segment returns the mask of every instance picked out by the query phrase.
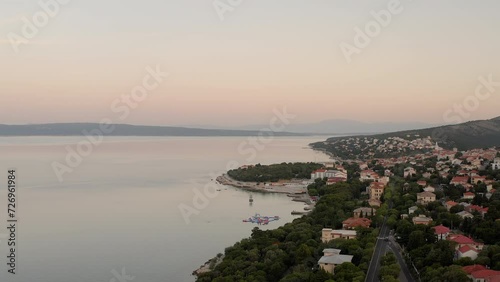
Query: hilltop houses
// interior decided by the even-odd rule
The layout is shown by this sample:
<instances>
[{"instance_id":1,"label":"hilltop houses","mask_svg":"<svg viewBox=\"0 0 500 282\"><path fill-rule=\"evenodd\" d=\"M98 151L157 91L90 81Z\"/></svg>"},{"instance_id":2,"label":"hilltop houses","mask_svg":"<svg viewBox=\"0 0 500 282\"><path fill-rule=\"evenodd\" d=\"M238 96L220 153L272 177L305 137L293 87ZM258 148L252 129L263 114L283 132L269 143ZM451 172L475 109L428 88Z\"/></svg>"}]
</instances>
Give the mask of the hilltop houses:
<instances>
[{"instance_id":1,"label":"hilltop houses","mask_svg":"<svg viewBox=\"0 0 500 282\"><path fill-rule=\"evenodd\" d=\"M381 177L378 174L372 170L364 170L360 172L360 181L375 181Z\"/></svg>"},{"instance_id":2,"label":"hilltop houses","mask_svg":"<svg viewBox=\"0 0 500 282\"><path fill-rule=\"evenodd\" d=\"M340 254L341 250L337 249L324 249L323 251L323 255L318 262L320 266L320 268L332 274L334 274L335 267L342 264L346 262L352 262L353 256L351 255L342 255Z\"/></svg>"},{"instance_id":3,"label":"hilltop houses","mask_svg":"<svg viewBox=\"0 0 500 282\"><path fill-rule=\"evenodd\" d=\"M332 184L340 182L344 182L347 181L348 176L347 172L343 167L339 167L338 170L333 170L319 169L311 173L311 180L327 178L327 184Z\"/></svg>"}]
</instances>

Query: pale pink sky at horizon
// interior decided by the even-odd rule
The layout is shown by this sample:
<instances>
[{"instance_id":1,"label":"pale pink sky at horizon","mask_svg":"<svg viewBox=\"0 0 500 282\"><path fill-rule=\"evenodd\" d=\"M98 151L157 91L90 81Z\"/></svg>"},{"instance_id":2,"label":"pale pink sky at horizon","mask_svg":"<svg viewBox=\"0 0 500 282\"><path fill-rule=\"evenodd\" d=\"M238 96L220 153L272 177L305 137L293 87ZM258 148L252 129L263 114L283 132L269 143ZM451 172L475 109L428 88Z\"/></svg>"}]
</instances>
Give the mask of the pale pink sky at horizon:
<instances>
[{"instance_id":1,"label":"pale pink sky at horizon","mask_svg":"<svg viewBox=\"0 0 500 282\"><path fill-rule=\"evenodd\" d=\"M365 3L354 3L350 1L244 1L220 21L211 1L150 0L144 1L70 1L27 45L21 45L17 55L6 38L10 32L21 34L23 16L31 17L40 8L35 0L0 2L0 124L71 122L98 122L103 118L110 118L120 123L158 125L205 125L232 126L267 123L273 114L273 109L287 107L289 112L297 115L296 124L337 118L374 122L384 121L405 122L414 121L439 124L448 123L442 116L456 104L461 104L475 93L479 77L493 76L494 81L500 81L500 39L498 35L500 2L491 0L478 2L445 0L440 2L400 0L403 12L392 17L392 22L348 63L339 47L340 42L353 43L355 26L361 28L374 19L370 12L386 9L388 1L375 0ZM119 120L111 108L112 102L141 83L146 67L159 65L171 75L135 109L126 120ZM461 116L462 121L499 117L500 86L494 93L466 116Z\"/></svg>"}]
</instances>

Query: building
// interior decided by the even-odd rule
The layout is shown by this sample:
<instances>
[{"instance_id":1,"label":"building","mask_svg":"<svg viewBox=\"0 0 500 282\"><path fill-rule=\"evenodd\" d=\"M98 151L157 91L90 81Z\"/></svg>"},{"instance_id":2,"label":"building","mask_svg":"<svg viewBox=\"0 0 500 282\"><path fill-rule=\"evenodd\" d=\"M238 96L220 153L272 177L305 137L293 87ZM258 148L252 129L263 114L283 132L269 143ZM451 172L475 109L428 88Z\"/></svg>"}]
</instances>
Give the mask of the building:
<instances>
[{"instance_id":1,"label":"building","mask_svg":"<svg viewBox=\"0 0 500 282\"><path fill-rule=\"evenodd\" d=\"M454 242L457 244L456 249L457 250L465 246L468 246L478 251L480 251L483 249L484 245L483 243L477 242L470 238L463 235L457 234L453 234L448 236L447 240Z\"/></svg>"},{"instance_id":2,"label":"building","mask_svg":"<svg viewBox=\"0 0 500 282\"><path fill-rule=\"evenodd\" d=\"M461 211L463 212L458 212L457 215L459 215L462 219L469 218L473 218L474 216L470 213L466 211Z\"/></svg>"},{"instance_id":3,"label":"building","mask_svg":"<svg viewBox=\"0 0 500 282\"><path fill-rule=\"evenodd\" d=\"M446 209L449 211L450 211L450 209L458 204L459 203L457 203L453 201L447 201L445 204Z\"/></svg>"},{"instance_id":4,"label":"building","mask_svg":"<svg viewBox=\"0 0 500 282\"><path fill-rule=\"evenodd\" d=\"M415 169L411 167L408 167L404 169L404 178L415 176L417 174Z\"/></svg>"},{"instance_id":5,"label":"building","mask_svg":"<svg viewBox=\"0 0 500 282\"><path fill-rule=\"evenodd\" d=\"M436 196L434 193L430 192L423 192L417 194L417 203L426 205L427 204L431 202L432 202L436 201Z\"/></svg>"},{"instance_id":6,"label":"building","mask_svg":"<svg viewBox=\"0 0 500 282\"><path fill-rule=\"evenodd\" d=\"M413 224L418 225L430 225L428 224L432 223L432 218L429 218L424 215L419 215L418 217L414 217L412 218Z\"/></svg>"},{"instance_id":7,"label":"building","mask_svg":"<svg viewBox=\"0 0 500 282\"><path fill-rule=\"evenodd\" d=\"M486 179L486 177L482 176L476 176L472 177L472 182L477 185L477 184L481 183L485 183Z\"/></svg>"},{"instance_id":8,"label":"building","mask_svg":"<svg viewBox=\"0 0 500 282\"><path fill-rule=\"evenodd\" d=\"M474 193L470 192L466 192L464 193L462 198L466 200L470 200L474 199L475 195Z\"/></svg>"},{"instance_id":9,"label":"building","mask_svg":"<svg viewBox=\"0 0 500 282\"><path fill-rule=\"evenodd\" d=\"M456 251L457 257L457 259L459 259L467 257L473 259L471 260L475 260L478 257L479 251L474 248L467 245L461 247Z\"/></svg>"},{"instance_id":10,"label":"building","mask_svg":"<svg viewBox=\"0 0 500 282\"><path fill-rule=\"evenodd\" d=\"M356 209L353 211L354 215L355 218L364 217L371 217L375 215L376 214L376 210L374 208L368 207L363 207Z\"/></svg>"},{"instance_id":11,"label":"building","mask_svg":"<svg viewBox=\"0 0 500 282\"><path fill-rule=\"evenodd\" d=\"M380 207L381 205L381 201L376 199L370 199L369 198L368 203L371 207Z\"/></svg>"},{"instance_id":12,"label":"building","mask_svg":"<svg viewBox=\"0 0 500 282\"><path fill-rule=\"evenodd\" d=\"M357 232L353 230L335 230L328 228L324 228L322 231L322 243L326 243L334 239L355 239L357 235Z\"/></svg>"},{"instance_id":13,"label":"building","mask_svg":"<svg viewBox=\"0 0 500 282\"><path fill-rule=\"evenodd\" d=\"M450 182L450 184L455 185L460 185L464 186L468 184L469 180L469 177L467 176L455 176Z\"/></svg>"},{"instance_id":14,"label":"building","mask_svg":"<svg viewBox=\"0 0 500 282\"><path fill-rule=\"evenodd\" d=\"M360 172L360 181L373 181L377 180L380 176L375 172L372 170L364 170Z\"/></svg>"},{"instance_id":15,"label":"building","mask_svg":"<svg viewBox=\"0 0 500 282\"><path fill-rule=\"evenodd\" d=\"M417 183L419 186L424 187L427 185L427 182L423 180L419 181L417 181Z\"/></svg>"},{"instance_id":16,"label":"building","mask_svg":"<svg viewBox=\"0 0 500 282\"><path fill-rule=\"evenodd\" d=\"M482 270L474 272L470 275L470 279L471 278L473 282L496 282L500 281L500 271L491 270L489 269L485 269L487 270Z\"/></svg>"},{"instance_id":17,"label":"building","mask_svg":"<svg viewBox=\"0 0 500 282\"><path fill-rule=\"evenodd\" d=\"M324 249L323 252L324 256L319 259L318 263L322 269L329 273L334 274L335 267L342 264L343 263L348 262L352 262L353 255L342 255L340 254L341 250L335 249Z\"/></svg>"},{"instance_id":18,"label":"building","mask_svg":"<svg viewBox=\"0 0 500 282\"><path fill-rule=\"evenodd\" d=\"M495 158L493 163L492 164L492 169L495 170L499 170L500 168L500 158Z\"/></svg>"},{"instance_id":19,"label":"building","mask_svg":"<svg viewBox=\"0 0 500 282\"><path fill-rule=\"evenodd\" d=\"M439 225L434 227L434 231L439 241L440 240L445 240L450 233L450 229L442 225Z\"/></svg>"},{"instance_id":20,"label":"building","mask_svg":"<svg viewBox=\"0 0 500 282\"><path fill-rule=\"evenodd\" d=\"M408 209L408 214L411 214L409 215L413 214L417 209L418 211L418 207L417 206L413 206L409 208Z\"/></svg>"},{"instance_id":21,"label":"building","mask_svg":"<svg viewBox=\"0 0 500 282\"><path fill-rule=\"evenodd\" d=\"M357 218L351 217L353 218L349 218L344 221L343 222L343 229L348 230L353 229L357 227L369 228L371 224L371 220L366 218Z\"/></svg>"},{"instance_id":22,"label":"building","mask_svg":"<svg viewBox=\"0 0 500 282\"><path fill-rule=\"evenodd\" d=\"M370 197L370 199L373 199L380 200L382 195L384 192L385 188L385 184L378 182L371 182L368 188Z\"/></svg>"}]
</instances>

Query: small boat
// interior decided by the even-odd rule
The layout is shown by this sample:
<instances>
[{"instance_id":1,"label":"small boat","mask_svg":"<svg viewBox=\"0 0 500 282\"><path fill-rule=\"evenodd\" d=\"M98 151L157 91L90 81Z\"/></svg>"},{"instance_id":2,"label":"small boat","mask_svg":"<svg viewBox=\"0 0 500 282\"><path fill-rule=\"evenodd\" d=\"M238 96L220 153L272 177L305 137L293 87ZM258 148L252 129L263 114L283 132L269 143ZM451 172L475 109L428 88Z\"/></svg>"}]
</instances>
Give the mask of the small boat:
<instances>
[{"instance_id":1,"label":"small boat","mask_svg":"<svg viewBox=\"0 0 500 282\"><path fill-rule=\"evenodd\" d=\"M253 199L253 195L250 195L249 202L253 202L254 200Z\"/></svg>"}]
</instances>

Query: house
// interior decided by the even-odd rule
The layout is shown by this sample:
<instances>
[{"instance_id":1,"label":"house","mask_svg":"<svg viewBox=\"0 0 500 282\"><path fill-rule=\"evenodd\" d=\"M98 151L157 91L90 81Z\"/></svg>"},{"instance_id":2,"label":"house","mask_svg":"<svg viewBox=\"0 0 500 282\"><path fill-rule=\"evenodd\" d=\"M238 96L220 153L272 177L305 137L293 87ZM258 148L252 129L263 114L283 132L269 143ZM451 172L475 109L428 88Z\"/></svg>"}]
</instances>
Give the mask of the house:
<instances>
[{"instance_id":1,"label":"house","mask_svg":"<svg viewBox=\"0 0 500 282\"><path fill-rule=\"evenodd\" d=\"M381 205L381 201L376 199L370 199L369 198L368 203L371 207L380 207Z\"/></svg>"},{"instance_id":2,"label":"house","mask_svg":"<svg viewBox=\"0 0 500 282\"><path fill-rule=\"evenodd\" d=\"M314 180L320 178L318 179L322 179L326 177L326 175L325 175L327 170L325 169L319 169L317 170L312 172L311 175L311 179Z\"/></svg>"},{"instance_id":3,"label":"house","mask_svg":"<svg viewBox=\"0 0 500 282\"><path fill-rule=\"evenodd\" d=\"M495 170L499 170L500 168L500 158L495 158L493 163L492 164L492 169Z\"/></svg>"},{"instance_id":4,"label":"house","mask_svg":"<svg viewBox=\"0 0 500 282\"><path fill-rule=\"evenodd\" d=\"M472 182L477 185L477 184L481 183L485 183L486 179L486 177L482 176L476 176L472 177Z\"/></svg>"},{"instance_id":5,"label":"house","mask_svg":"<svg viewBox=\"0 0 500 282\"><path fill-rule=\"evenodd\" d=\"M417 203L424 204L424 205L429 203L432 202L436 201L436 196L434 193L430 192L423 192L417 194Z\"/></svg>"},{"instance_id":6,"label":"house","mask_svg":"<svg viewBox=\"0 0 500 282\"><path fill-rule=\"evenodd\" d=\"M474 272L470 275L470 279L471 278L473 282L496 282L500 281L500 271L491 270L489 269L485 269L487 270L482 270Z\"/></svg>"},{"instance_id":7,"label":"house","mask_svg":"<svg viewBox=\"0 0 500 282\"><path fill-rule=\"evenodd\" d=\"M411 177L417 174L415 169L411 167L408 167L404 169L404 178Z\"/></svg>"},{"instance_id":8,"label":"house","mask_svg":"<svg viewBox=\"0 0 500 282\"><path fill-rule=\"evenodd\" d=\"M437 189L431 186L428 186L423 189L425 192L430 192L434 193L436 190Z\"/></svg>"},{"instance_id":9,"label":"house","mask_svg":"<svg viewBox=\"0 0 500 282\"><path fill-rule=\"evenodd\" d=\"M484 216L488 211L489 208L484 208L481 206L474 205L470 205L466 207L465 206L464 210L471 213L471 214L475 211L476 211L481 214L481 215L484 219Z\"/></svg>"},{"instance_id":10,"label":"house","mask_svg":"<svg viewBox=\"0 0 500 282\"><path fill-rule=\"evenodd\" d=\"M432 222L432 218L429 218L424 215L420 215L417 217L413 217L412 222L413 220L413 224L418 225L428 225Z\"/></svg>"},{"instance_id":11,"label":"house","mask_svg":"<svg viewBox=\"0 0 500 282\"><path fill-rule=\"evenodd\" d=\"M467 266L462 267L462 269L470 278L469 274L470 275L474 272L488 269L485 266L481 265L469 265Z\"/></svg>"},{"instance_id":12,"label":"house","mask_svg":"<svg viewBox=\"0 0 500 282\"><path fill-rule=\"evenodd\" d=\"M360 172L360 181L374 181L379 178L379 175L375 172L372 170L364 170Z\"/></svg>"},{"instance_id":13,"label":"house","mask_svg":"<svg viewBox=\"0 0 500 282\"><path fill-rule=\"evenodd\" d=\"M354 230L335 230L328 228L324 228L322 231L322 243L326 243L334 239L340 239L338 238L345 239L355 239L358 233Z\"/></svg>"},{"instance_id":14,"label":"house","mask_svg":"<svg viewBox=\"0 0 500 282\"><path fill-rule=\"evenodd\" d=\"M449 235L450 231L450 229L446 227L441 224L442 225L435 226L434 228L434 232L439 240L445 240L448 235Z\"/></svg>"},{"instance_id":15,"label":"house","mask_svg":"<svg viewBox=\"0 0 500 282\"><path fill-rule=\"evenodd\" d=\"M462 219L469 218L473 218L474 216L470 213L466 211L463 211L456 214L459 215Z\"/></svg>"},{"instance_id":16,"label":"house","mask_svg":"<svg viewBox=\"0 0 500 282\"><path fill-rule=\"evenodd\" d=\"M422 187L425 187L427 184L427 182L422 180L423 181L417 181L417 184Z\"/></svg>"},{"instance_id":17,"label":"house","mask_svg":"<svg viewBox=\"0 0 500 282\"><path fill-rule=\"evenodd\" d=\"M329 185L330 185L342 182L346 182L347 180L347 178L339 177L329 177L327 180L326 184Z\"/></svg>"},{"instance_id":18,"label":"house","mask_svg":"<svg viewBox=\"0 0 500 282\"><path fill-rule=\"evenodd\" d=\"M409 208L408 209L408 214L411 214L409 215L413 214L417 209L418 211L418 207L417 206L413 206Z\"/></svg>"},{"instance_id":19,"label":"house","mask_svg":"<svg viewBox=\"0 0 500 282\"><path fill-rule=\"evenodd\" d=\"M370 217L376 214L376 210L370 207L363 207L356 209L353 211L354 215L355 218L364 217Z\"/></svg>"},{"instance_id":20,"label":"house","mask_svg":"<svg viewBox=\"0 0 500 282\"><path fill-rule=\"evenodd\" d=\"M457 234L453 234L448 236L447 241L451 241L456 243L456 250L457 250L465 246L468 246L478 251L480 251L483 249L484 245L483 243L477 242L470 238L463 235Z\"/></svg>"},{"instance_id":21,"label":"house","mask_svg":"<svg viewBox=\"0 0 500 282\"><path fill-rule=\"evenodd\" d=\"M380 200L385 188L385 184L378 182L371 182L368 188L370 196L370 199L375 199Z\"/></svg>"},{"instance_id":22,"label":"house","mask_svg":"<svg viewBox=\"0 0 500 282\"><path fill-rule=\"evenodd\" d=\"M318 262L320 266L320 268L332 274L334 274L335 267L342 264L346 262L352 262L353 255L342 255L340 254L341 250L337 249L324 249L323 252L324 256L322 256Z\"/></svg>"},{"instance_id":23,"label":"house","mask_svg":"<svg viewBox=\"0 0 500 282\"><path fill-rule=\"evenodd\" d=\"M447 210L450 211L450 209L458 204L459 203L457 203L453 201L447 201L445 204Z\"/></svg>"},{"instance_id":24,"label":"house","mask_svg":"<svg viewBox=\"0 0 500 282\"><path fill-rule=\"evenodd\" d=\"M461 247L457 250L457 259L460 259L466 257L470 258L473 260L474 260L478 257L479 251L474 248L469 246L470 245L466 245Z\"/></svg>"},{"instance_id":25,"label":"house","mask_svg":"<svg viewBox=\"0 0 500 282\"><path fill-rule=\"evenodd\" d=\"M467 176L455 176L450 182L451 185L461 185L463 186L467 185L469 181L469 177Z\"/></svg>"},{"instance_id":26,"label":"house","mask_svg":"<svg viewBox=\"0 0 500 282\"><path fill-rule=\"evenodd\" d=\"M466 192L464 193L462 198L466 200L470 200L474 199L475 195L474 193L470 192Z\"/></svg>"},{"instance_id":27,"label":"house","mask_svg":"<svg viewBox=\"0 0 500 282\"><path fill-rule=\"evenodd\" d=\"M357 227L369 228L371 224L371 220L366 218L357 218L351 217L353 218L349 218L342 222L343 224L343 229L347 230L356 228Z\"/></svg>"}]
</instances>

